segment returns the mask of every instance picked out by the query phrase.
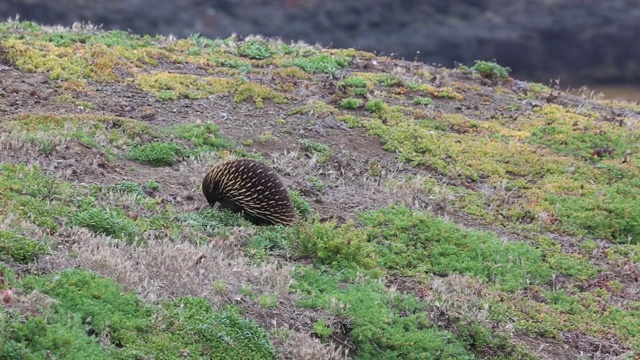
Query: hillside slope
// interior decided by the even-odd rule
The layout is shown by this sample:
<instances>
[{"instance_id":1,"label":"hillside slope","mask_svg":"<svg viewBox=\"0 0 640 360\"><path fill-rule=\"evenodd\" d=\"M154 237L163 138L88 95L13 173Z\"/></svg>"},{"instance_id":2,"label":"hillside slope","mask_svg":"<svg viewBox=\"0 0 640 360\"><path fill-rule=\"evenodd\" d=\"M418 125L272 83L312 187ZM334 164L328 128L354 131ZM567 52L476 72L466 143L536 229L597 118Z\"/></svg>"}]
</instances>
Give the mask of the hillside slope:
<instances>
[{"instance_id":1,"label":"hillside slope","mask_svg":"<svg viewBox=\"0 0 640 360\"><path fill-rule=\"evenodd\" d=\"M0 290L3 296L0 330L0 358L81 356L95 358L246 358L254 359L495 358L523 359L632 358L640 353L640 174L639 139L640 105L567 94L541 84L517 81L496 63L479 62L472 68L447 69L392 59L350 49L329 49L262 38L229 39L140 37L79 24L70 29L41 27L30 22L0 22ZM238 216L207 207L199 185L209 165L230 156L255 158L273 166L286 182L302 221L294 227L255 227Z\"/></svg>"},{"instance_id":2,"label":"hillside slope","mask_svg":"<svg viewBox=\"0 0 640 360\"><path fill-rule=\"evenodd\" d=\"M23 19L50 25L56 24L69 25L80 20L103 25L105 29L129 29L137 34L173 34L182 38L196 32L211 38L260 33L264 35L324 44L342 48L349 47L386 54L397 54L402 58L450 66L457 63L472 64L477 59L494 60L515 70L518 77L541 81L560 78L563 88L586 83L638 83L640 48L634 40L640 36L640 24L637 0L565 0L561 1L533 0L516 2L509 0L460 0L455 2L398 0L345 1L341 0L233 0L155 0L153 8L145 0L114 0L107 2L95 2L72 0L6 0L0 3L0 19L18 15Z\"/></svg>"}]
</instances>

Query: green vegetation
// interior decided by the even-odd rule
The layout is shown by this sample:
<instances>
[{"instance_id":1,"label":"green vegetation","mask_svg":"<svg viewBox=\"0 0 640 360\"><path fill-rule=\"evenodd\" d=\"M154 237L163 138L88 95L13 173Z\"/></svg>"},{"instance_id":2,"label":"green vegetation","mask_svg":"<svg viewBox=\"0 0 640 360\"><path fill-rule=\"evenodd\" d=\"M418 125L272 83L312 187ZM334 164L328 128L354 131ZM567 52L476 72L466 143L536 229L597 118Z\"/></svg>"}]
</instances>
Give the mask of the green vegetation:
<instances>
[{"instance_id":1,"label":"green vegetation","mask_svg":"<svg viewBox=\"0 0 640 360\"><path fill-rule=\"evenodd\" d=\"M323 341L327 341L329 337L333 332L331 328L327 326L326 322L324 320L320 319L313 324L313 329L314 333L318 335Z\"/></svg>"},{"instance_id":2,"label":"green vegetation","mask_svg":"<svg viewBox=\"0 0 640 360\"><path fill-rule=\"evenodd\" d=\"M204 230L208 235L224 236L228 235L233 227L242 226L248 226L250 223L243 218L241 214L230 212L232 211L222 211L209 207L199 210L201 211L185 213L182 217L182 221L187 224L199 230Z\"/></svg>"},{"instance_id":3,"label":"green vegetation","mask_svg":"<svg viewBox=\"0 0 640 360\"><path fill-rule=\"evenodd\" d=\"M131 194L140 196L144 196L144 191L142 187L138 183L131 181L124 180L112 186L112 191L117 192L123 194Z\"/></svg>"},{"instance_id":4,"label":"green vegetation","mask_svg":"<svg viewBox=\"0 0 640 360\"><path fill-rule=\"evenodd\" d=\"M23 264L28 263L36 259L38 255L44 254L47 252L47 248L46 244L36 240L31 239L25 236L9 231L0 230L0 261L5 260L11 260Z\"/></svg>"},{"instance_id":5,"label":"green vegetation","mask_svg":"<svg viewBox=\"0 0 640 360\"><path fill-rule=\"evenodd\" d=\"M427 316L425 305L412 296L390 292L381 282L371 279L360 279L355 285L352 273L335 274L320 272L309 267L303 267L298 270L296 287L305 297L301 302L302 306L325 308L350 317L353 321L353 329L349 334L359 350L358 358L365 359L388 358L418 359L433 358L471 359L475 357L451 332L440 330L431 324ZM313 330L320 336L328 336L329 329L322 323L316 323ZM343 282L350 285L341 286Z\"/></svg>"},{"instance_id":6,"label":"green vegetation","mask_svg":"<svg viewBox=\"0 0 640 360\"><path fill-rule=\"evenodd\" d=\"M276 353L265 332L252 321L243 318L237 309L232 307L222 310L214 310L207 300L188 296L157 306L146 305L134 294L125 292L114 282L91 273L77 270L69 270L42 277L29 276L21 282L25 292L38 291L54 300L52 306L40 313L3 312L0 316L0 328L5 336L0 342L0 358L42 358L46 356L101 359L117 359L157 357L176 360L185 356L216 359L232 358L261 359L276 359Z\"/></svg>"},{"instance_id":7,"label":"green vegetation","mask_svg":"<svg viewBox=\"0 0 640 360\"><path fill-rule=\"evenodd\" d=\"M501 206L498 214L483 210L477 214L489 220L519 224L532 224L542 212L552 214L559 221L541 224L552 229L559 228L571 234L601 237L623 242L639 238L637 231L640 218L632 209L637 207L637 183L632 174L639 173L618 161L606 161L612 157L623 158L632 146L635 152L638 143L637 134L626 132L609 123L596 123L593 113L571 111L551 104L535 111L534 121L522 121L520 130L514 130L512 125L499 122L477 122L457 115L441 116L438 121L416 121L402 115L402 109L391 107L378 98L367 102L364 108L373 113L371 118L338 117L352 127L363 127L382 139L387 150L396 152L401 160L418 166L427 165L445 176L463 178L497 184L501 182L524 196L527 202ZM539 136L538 125L546 120L566 129L559 146L554 145L552 135ZM599 158L587 155L601 148L605 142L610 150ZM601 140L592 142L583 134L587 131L600 134ZM467 202L461 206L471 212L471 204ZM603 165L591 166L592 161L601 161ZM584 183L589 178L592 183Z\"/></svg>"},{"instance_id":8,"label":"green vegetation","mask_svg":"<svg viewBox=\"0 0 640 360\"><path fill-rule=\"evenodd\" d=\"M421 97L417 96L419 97L414 98L413 103L416 105L421 105L426 106L433 105L434 103L434 101L430 98Z\"/></svg>"},{"instance_id":9,"label":"green vegetation","mask_svg":"<svg viewBox=\"0 0 640 360\"><path fill-rule=\"evenodd\" d=\"M495 80L505 80L508 76L508 70L494 62L482 61L477 61L471 69L473 71L477 73L483 77Z\"/></svg>"},{"instance_id":10,"label":"green vegetation","mask_svg":"<svg viewBox=\"0 0 640 360\"><path fill-rule=\"evenodd\" d=\"M355 75L352 75L341 82L340 81L339 86L344 86L356 88L365 88L369 85L368 84L364 77Z\"/></svg>"},{"instance_id":11,"label":"green vegetation","mask_svg":"<svg viewBox=\"0 0 640 360\"><path fill-rule=\"evenodd\" d=\"M70 225L88 228L95 233L109 236L118 239L133 241L137 230L135 222L126 215L122 210L114 209L90 208L73 213L70 219Z\"/></svg>"},{"instance_id":12,"label":"green vegetation","mask_svg":"<svg viewBox=\"0 0 640 360\"><path fill-rule=\"evenodd\" d=\"M332 151L328 145L311 141L306 139L300 141L301 148L311 154L316 156L319 163L326 163L333 155Z\"/></svg>"},{"instance_id":13,"label":"green vegetation","mask_svg":"<svg viewBox=\"0 0 640 360\"><path fill-rule=\"evenodd\" d=\"M543 84L510 83L509 70L491 61L451 70L415 63L402 63L351 49L328 49L253 36L210 40L196 33L184 39L132 35L122 31L100 31L87 24L61 30L26 22L0 22L0 58L17 71L6 74L21 90L6 89L0 109L0 283L0 359L59 358L131 359L323 357L330 350L314 344L310 354L294 353L316 336L323 344L348 342L359 359L489 358L504 359L538 359L550 347L558 357L605 356L620 358L640 352L640 301L635 291L640 255L640 143L636 104L567 95ZM229 155L278 161L290 186L290 196L301 221L294 226L256 227L238 214L206 206L199 187L207 163ZM94 269L154 298L153 304L83 267ZM311 308L295 326L287 322L296 306ZM256 319L273 319L269 333L244 316L245 311ZM182 280L168 285L156 264ZM377 137L358 149L360 133ZM27 80L20 71L44 74ZM137 263L153 255L143 270ZM376 148L379 139L390 156ZM56 272L62 266L81 269Z\"/></svg>"},{"instance_id":14,"label":"green vegetation","mask_svg":"<svg viewBox=\"0 0 640 360\"><path fill-rule=\"evenodd\" d=\"M184 157L187 153L186 149L179 144L173 143L155 142L157 143L150 143L143 145L135 146L131 148L127 157L130 160L135 160L141 163L159 167L162 166L171 166L179 162L180 158Z\"/></svg>"},{"instance_id":15,"label":"green vegetation","mask_svg":"<svg viewBox=\"0 0 640 360\"><path fill-rule=\"evenodd\" d=\"M367 101L365 105L365 109L370 112L375 113L379 113L383 111L386 107L387 106L382 100L378 99L374 99L374 100Z\"/></svg>"},{"instance_id":16,"label":"green vegetation","mask_svg":"<svg viewBox=\"0 0 640 360\"><path fill-rule=\"evenodd\" d=\"M0 199L0 208L9 213L15 214L23 220L30 222L51 233L57 232L60 226L57 219L67 217L70 213L72 208L69 204L72 194L68 186L45 174L37 167L29 168L23 165L0 164L0 191L3 195ZM23 241L16 239L18 243ZM13 243L10 239L8 244Z\"/></svg>"},{"instance_id":17,"label":"green vegetation","mask_svg":"<svg viewBox=\"0 0 640 360\"><path fill-rule=\"evenodd\" d=\"M244 57L251 59L256 59L260 60L269 58L276 54L275 50L270 47L265 41L251 39L243 43L238 49L238 54Z\"/></svg>"},{"instance_id":18,"label":"green vegetation","mask_svg":"<svg viewBox=\"0 0 640 360\"><path fill-rule=\"evenodd\" d=\"M312 212L312 208L309 202L303 198L301 194L297 191L288 191L293 205L296 210L299 217L303 220L308 219Z\"/></svg>"},{"instance_id":19,"label":"green vegetation","mask_svg":"<svg viewBox=\"0 0 640 360\"><path fill-rule=\"evenodd\" d=\"M167 134L174 135L179 138L189 141L195 148L197 153L203 153L231 149L235 146L233 141L220 135L219 132L219 126L213 123L205 123L201 124L182 124L176 125L165 130Z\"/></svg>"},{"instance_id":20,"label":"green vegetation","mask_svg":"<svg viewBox=\"0 0 640 360\"><path fill-rule=\"evenodd\" d=\"M347 57L333 56L326 54L322 54L318 55L314 55L309 57L298 57L292 60L285 61L284 66L295 66L311 74L318 72L331 74L335 73L342 68L348 65L350 60Z\"/></svg>"},{"instance_id":21,"label":"green vegetation","mask_svg":"<svg viewBox=\"0 0 640 360\"><path fill-rule=\"evenodd\" d=\"M166 72L161 72L148 75L141 75L136 78L136 85L142 89L155 94L162 100L175 100L180 98L195 99L204 98L213 94L231 94L237 85L234 80L220 77L202 77L180 74L174 74Z\"/></svg>"},{"instance_id":22,"label":"green vegetation","mask_svg":"<svg viewBox=\"0 0 640 360\"><path fill-rule=\"evenodd\" d=\"M104 152L112 157L123 149L146 139L156 137L157 133L151 129L148 125L136 120L110 116L80 115L66 115L62 116L54 114L38 113L33 113L16 116L5 123L10 130L9 139L38 148L43 155L50 155L70 141L76 140L85 145Z\"/></svg>"},{"instance_id":23,"label":"green vegetation","mask_svg":"<svg viewBox=\"0 0 640 360\"><path fill-rule=\"evenodd\" d=\"M362 106L363 102L359 99L352 98L349 98L341 100L340 105L343 109L356 109Z\"/></svg>"},{"instance_id":24,"label":"green vegetation","mask_svg":"<svg viewBox=\"0 0 640 360\"><path fill-rule=\"evenodd\" d=\"M405 276L421 276L432 273L443 275L459 273L475 277L500 289L512 291L524 288L532 284L543 284L550 279L552 272L548 264L544 262L540 251L524 243L505 243L492 233L464 230L455 225L434 217L400 207L393 207L361 214L360 221L364 227L355 229L353 224L346 224L338 227L332 222L310 224L295 228L289 235L294 249L302 256L313 255L321 264L333 267L356 269L376 269Z\"/></svg>"},{"instance_id":25,"label":"green vegetation","mask_svg":"<svg viewBox=\"0 0 640 360\"><path fill-rule=\"evenodd\" d=\"M551 273L548 265L544 263L540 251L524 243L518 242L504 242L491 233L465 230L437 218L403 208L393 208L362 214L361 221L370 229L368 242L376 245L375 249L378 259L378 264L386 269L397 271L405 275L413 275L421 273L449 274L458 273L477 277L484 282L492 283L498 288L506 290L517 290L532 284L542 284L550 279Z\"/></svg>"},{"instance_id":26,"label":"green vegetation","mask_svg":"<svg viewBox=\"0 0 640 360\"><path fill-rule=\"evenodd\" d=\"M333 222L315 223L297 227L290 234L290 239L293 249L299 254L303 256L312 256L321 264L342 268L355 268L371 269L376 265L375 256L375 249L367 240L367 233L362 230L355 229L352 223L338 227Z\"/></svg>"},{"instance_id":27,"label":"green vegetation","mask_svg":"<svg viewBox=\"0 0 640 360\"><path fill-rule=\"evenodd\" d=\"M307 178L307 179L311 185L311 188L316 191L321 191L324 187L325 189L326 184L321 180L316 177L312 176L311 176Z\"/></svg>"}]
</instances>

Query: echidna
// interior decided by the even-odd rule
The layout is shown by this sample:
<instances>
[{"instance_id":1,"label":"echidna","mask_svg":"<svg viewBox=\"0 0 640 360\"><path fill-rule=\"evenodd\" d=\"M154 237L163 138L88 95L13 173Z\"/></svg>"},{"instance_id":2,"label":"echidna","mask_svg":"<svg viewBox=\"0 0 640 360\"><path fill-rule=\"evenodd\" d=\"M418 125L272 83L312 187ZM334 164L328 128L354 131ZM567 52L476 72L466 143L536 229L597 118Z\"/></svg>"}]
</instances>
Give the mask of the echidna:
<instances>
[{"instance_id":1,"label":"echidna","mask_svg":"<svg viewBox=\"0 0 640 360\"><path fill-rule=\"evenodd\" d=\"M295 211L285 186L275 171L262 163L247 159L239 159L220 163L211 169L203 179L202 191L210 206L219 201L221 207L243 215L246 219L257 225L274 225L278 224L293 225L297 218Z\"/></svg>"}]
</instances>

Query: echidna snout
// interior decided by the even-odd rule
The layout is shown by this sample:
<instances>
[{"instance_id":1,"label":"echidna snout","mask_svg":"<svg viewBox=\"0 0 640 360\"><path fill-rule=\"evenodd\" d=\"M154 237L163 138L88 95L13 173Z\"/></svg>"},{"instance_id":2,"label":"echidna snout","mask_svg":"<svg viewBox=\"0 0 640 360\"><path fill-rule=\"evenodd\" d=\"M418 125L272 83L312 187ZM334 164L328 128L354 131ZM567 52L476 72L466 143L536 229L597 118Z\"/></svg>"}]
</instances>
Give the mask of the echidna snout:
<instances>
[{"instance_id":1,"label":"echidna snout","mask_svg":"<svg viewBox=\"0 0 640 360\"><path fill-rule=\"evenodd\" d=\"M257 225L293 225L297 219L296 213L286 188L276 172L267 166L257 161L246 159L239 159L224 162L215 166L205 175L202 185L202 191L210 206L219 203L221 208L228 209L234 212L241 213L248 220Z\"/></svg>"}]
</instances>

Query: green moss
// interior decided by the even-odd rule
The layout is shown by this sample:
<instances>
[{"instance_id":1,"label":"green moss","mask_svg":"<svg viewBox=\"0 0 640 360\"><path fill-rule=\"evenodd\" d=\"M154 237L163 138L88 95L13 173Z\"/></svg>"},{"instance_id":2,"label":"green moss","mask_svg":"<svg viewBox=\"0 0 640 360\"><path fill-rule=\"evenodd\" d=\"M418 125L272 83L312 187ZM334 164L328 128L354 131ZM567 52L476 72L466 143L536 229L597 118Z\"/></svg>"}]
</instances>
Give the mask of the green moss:
<instances>
[{"instance_id":1,"label":"green moss","mask_svg":"<svg viewBox=\"0 0 640 360\"><path fill-rule=\"evenodd\" d=\"M86 33L71 31L59 32L32 32L25 36L13 36L8 39L5 45L9 59L24 72L46 72L53 79L70 80L92 79L100 82L117 81L122 81L117 69L132 72L146 64L155 63L155 57L161 52L155 45L154 39L127 34L121 31Z\"/></svg>"},{"instance_id":2,"label":"green moss","mask_svg":"<svg viewBox=\"0 0 640 360\"><path fill-rule=\"evenodd\" d=\"M256 107L261 108L265 107L263 103L264 99L269 99L274 100L275 103L280 104L286 102L286 98L281 94L266 86L251 82L247 82L237 87L234 93L234 102L238 103L250 98L255 101Z\"/></svg>"},{"instance_id":3,"label":"green moss","mask_svg":"<svg viewBox=\"0 0 640 360\"><path fill-rule=\"evenodd\" d=\"M156 94L163 100L175 100L180 98L197 99L204 98L213 94L230 94L235 90L237 85L234 80L220 77L202 77L193 75L181 74L176 74L164 72L146 75L143 74L136 77L135 84L143 90Z\"/></svg>"}]
</instances>

